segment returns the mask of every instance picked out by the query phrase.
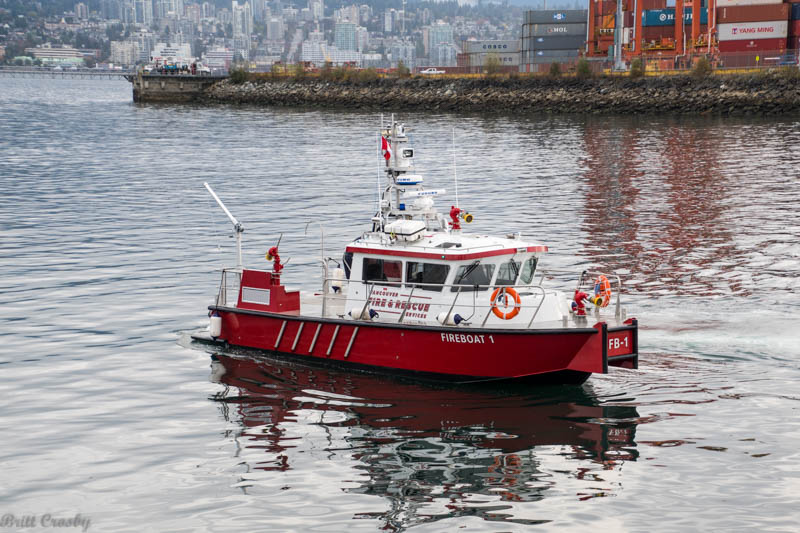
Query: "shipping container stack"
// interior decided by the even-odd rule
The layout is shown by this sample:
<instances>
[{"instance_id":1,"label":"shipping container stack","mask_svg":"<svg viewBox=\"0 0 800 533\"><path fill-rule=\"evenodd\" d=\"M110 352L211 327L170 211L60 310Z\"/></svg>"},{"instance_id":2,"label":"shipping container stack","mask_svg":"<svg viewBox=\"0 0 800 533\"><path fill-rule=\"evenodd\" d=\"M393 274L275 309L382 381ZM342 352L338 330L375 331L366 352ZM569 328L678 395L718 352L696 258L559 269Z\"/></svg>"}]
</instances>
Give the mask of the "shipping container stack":
<instances>
[{"instance_id":1,"label":"shipping container stack","mask_svg":"<svg viewBox=\"0 0 800 533\"><path fill-rule=\"evenodd\" d=\"M598 56L612 55L615 36L617 0L589 0L592 8L592 17L590 21L589 44L589 55ZM623 0L622 42L625 49L630 49L634 37L635 15L634 10L637 4L636 0ZM667 9L667 0L638 0L642 5L644 13L654 10L661 11ZM659 43L661 38L670 36L668 27L657 30ZM645 36L653 36L656 31L643 32ZM673 23L675 18L670 18ZM674 17L674 8L672 12Z\"/></svg>"},{"instance_id":2,"label":"shipping container stack","mask_svg":"<svg viewBox=\"0 0 800 533\"><path fill-rule=\"evenodd\" d=\"M786 51L790 17L793 12L792 4L785 4L780 0L716 0L718 48L721 56L734 56L757 55L766 52L782 53ZM736 66L729 59L723 62L728 66Z\"/></svg>"},{"instance_id":3,"label":"shipping container stack","mask_svg":"<svg viewBox=\"0 0 800 533\"><path fill-rule=\"evenodd\" d=\"M614 42L614 35L616 24L616 16L617 2L614 0L600 0L596 1L592 0L594 4L593 26L594 36L590 36L590 41L593 41L593 54L607 55L612 47Z\"/></svg>"},{"instance_id":4,"label":"shipping container stack","mask_svg":"<svg viewBox=\"0 0 800 533\"><path fill-rule=\"evenodd\" d=\"M522 33L521 64L520 71L535 72L540 70L538 66L544 64L548 65L553 62L574 62L584 51L586 46L588 10L538 10L525 12Z\"/></svg>"},{"instance_id":5,"label":"shipping container stack","mask_svg":"<svg viewBox=\"0 0 800 533\"><path fill-rule=\"evenodd\" d=\"M643 11L642 20L642 38L644 50L675 50L675 8L658 8ZM693 16L692 7L684 7L684 33L687 43L691 40ZM705 6L700 8L700 35L706 35L708 30L708 10Z\"/></svg>"},{"instance_id":6,"label":"shipping container stack","mask_svg":"<svg viewBox=\"0 0 800 533\"><path fill-rule=\"evenodd\" d=\"M788 34L787 47L796 52L797 55L800 55L800 0L794 0L790 5L790 17Z\"/></svg>"}]
</instances>

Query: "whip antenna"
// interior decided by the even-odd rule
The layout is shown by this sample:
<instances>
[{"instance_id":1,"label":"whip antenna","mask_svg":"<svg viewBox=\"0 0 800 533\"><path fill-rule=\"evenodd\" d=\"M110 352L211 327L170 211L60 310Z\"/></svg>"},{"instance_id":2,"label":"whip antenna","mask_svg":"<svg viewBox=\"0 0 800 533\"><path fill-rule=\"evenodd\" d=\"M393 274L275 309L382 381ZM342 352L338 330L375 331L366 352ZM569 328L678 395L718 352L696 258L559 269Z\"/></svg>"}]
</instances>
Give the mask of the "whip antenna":
<instances>
[{"instance_id":1,"label":"whip antenna","mask_svg":"<svg viewBox=\"0 0 800 533\"><path fill-rule=\"evenodd\" d=\"M455 204L457 208L459 207L458 190L457 167L456 159L455 138L455 128L453 128L452 133L452 140L453 162L453 166L455 186Z\"/></svg>"},{"instance_id":2,"label":"whip antenna","mask_svg":"<svg viewBox=\"0 0 800 533\"><path fill-rule=\"evenodd\" d=\"M376 186L376 197L377 209L376 216L379 220L375 221L373 218L373 222L377 222L380 230L382 229L383 220L382 222L381 203L381 162L382 156L381 156L383 128L383 116L381 113L380 120L380 126L377 137L376 150L377 173Z\"/></svg>"}]
</instances>

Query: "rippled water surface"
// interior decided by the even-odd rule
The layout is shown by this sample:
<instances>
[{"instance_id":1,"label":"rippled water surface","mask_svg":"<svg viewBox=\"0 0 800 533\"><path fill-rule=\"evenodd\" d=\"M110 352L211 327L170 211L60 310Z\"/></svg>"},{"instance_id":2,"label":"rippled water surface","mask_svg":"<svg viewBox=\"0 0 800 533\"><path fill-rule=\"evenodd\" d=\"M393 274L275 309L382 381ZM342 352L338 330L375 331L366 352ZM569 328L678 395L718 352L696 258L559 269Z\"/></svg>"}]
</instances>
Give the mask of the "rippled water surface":
<instances>
[{"instance_id":1,"label":"rippled water surface","mask_svg":"<svg viewBox=\"0 0 800 533\"><path fill-rule=\"evenodd\" d=\"M475 232L521 232L550 245L544 267L579 271L587 266L615 270L626 278L628 314L640 318L640 370L615 369L576 388L449 388L313 368L239 353L212 354L188 339L206 324L206 310L219 281L215 269L234 261L230 225L201 186L208 180L245 225L246 264L265 267L263 253L283 232L282 255L292 258L283 279L291 285L313 290L319 283L319 223L326 228L326 253L333 255L367 226L375 204L377 116L367 114L254 108L133 105L127 82L0 79L0 500L0 514L89 516L93 531L275 531L414 530L796 531L800 513L800 337L796 326L800 310L800 124L794 120L408 115L418 160L430 186L452 189L454 127L461 203L476 215Z\"/></svg>"}]
</instances>

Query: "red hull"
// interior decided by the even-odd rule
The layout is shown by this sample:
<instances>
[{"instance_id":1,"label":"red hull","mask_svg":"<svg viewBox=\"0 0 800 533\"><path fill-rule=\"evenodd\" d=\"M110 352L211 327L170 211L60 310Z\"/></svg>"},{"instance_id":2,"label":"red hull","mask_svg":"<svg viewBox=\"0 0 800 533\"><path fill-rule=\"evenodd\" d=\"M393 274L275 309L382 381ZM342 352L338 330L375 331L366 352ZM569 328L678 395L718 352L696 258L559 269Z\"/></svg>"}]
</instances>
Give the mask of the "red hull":
<instances>
[{"instance_id":1,"label":"red hull","mask_svg":"<svg viewBox=\"0 0 800 533\"><path fill-rule=\"evenodd\" d=\"M628 325L616 328L607 328L605 323L597 323L593 327L544 330L459 329L444 327L415 326L315 318L259 311L212 307L222 318L222 330L219 339L233 345L285 354L312 361L317 360L398 373L416 374L435 379L464 382L486 380L521 379L561 374L565 381L583 382L591 373L606 373L609 365L635 368L637 363L637 327L635 319Z\"/></svg>"}]
</instances>

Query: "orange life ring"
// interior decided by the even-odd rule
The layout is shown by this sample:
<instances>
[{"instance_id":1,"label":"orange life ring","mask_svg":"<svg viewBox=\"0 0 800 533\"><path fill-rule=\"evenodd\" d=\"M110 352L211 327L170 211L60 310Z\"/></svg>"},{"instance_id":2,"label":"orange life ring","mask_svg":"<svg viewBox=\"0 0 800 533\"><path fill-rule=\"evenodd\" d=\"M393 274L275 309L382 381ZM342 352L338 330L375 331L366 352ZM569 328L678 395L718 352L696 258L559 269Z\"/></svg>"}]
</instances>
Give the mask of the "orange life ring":
<instances>
[{"instance_id":1,"label":"orange life ring","mask_svg":"<svg viewBox=\"0 0 800 533\"><path fill-rule=\"evenodd\" d=\"M607 307L610 303L612 294L611 285L607 277L603 275L599 275L595 283L594 291L595 295L594 303L600 307ZM601 302L597 302L597 298L601 298Z\"/></svg>"},{"instance_id":2,"label":"orange life ring","mask_svg":"<svg viewBox=\"0 0 800 533\"><path fill-rule=\"evenodd\" d=\"M506 320L513 319L520 312L521 300L518 294L513 288L507 287L497 287L491 295L491 303L492 312L499 318ZM498 297L501 293L499 292L503 290L503 294L506 295L504 308L508 308L508 300L507 295L511 295L514 300L514 305L512 310L508 312L501 311L498 306Z\"/></svg>"}]
</instances>

